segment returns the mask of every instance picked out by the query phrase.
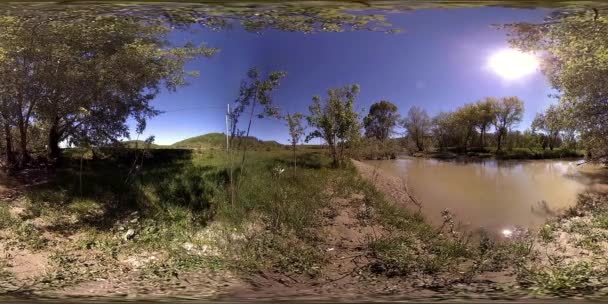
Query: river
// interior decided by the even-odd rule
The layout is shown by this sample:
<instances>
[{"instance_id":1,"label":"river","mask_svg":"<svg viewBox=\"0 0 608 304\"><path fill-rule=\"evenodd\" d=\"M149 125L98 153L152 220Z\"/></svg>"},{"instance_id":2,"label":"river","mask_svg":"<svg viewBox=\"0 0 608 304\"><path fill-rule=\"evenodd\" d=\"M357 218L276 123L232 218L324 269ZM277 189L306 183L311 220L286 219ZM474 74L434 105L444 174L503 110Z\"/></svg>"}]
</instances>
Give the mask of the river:
<instances>
[{"instance_id":1,"label":"river","mask_svg":"<svg viewBox=\"0 0 608 304\"><path fill-rule=\"evenodd\" d=\"M482 228L494 231L503 231L507 233L516 227L536 228L546 221L546 219L576 204L577 196L586 191L606 191L608 176L606 170L596 165L588 164L579 165L582 161L550 160L509 161L486 160L470 162L437 160L420 158L403 159L365 162L381 169L386 173L403 178L406 182L409 190L422 204L422 212L432 222L438 224L442 222L441 211L448 208L464 228L471 229Z\"/></svg>"}]
</instances>

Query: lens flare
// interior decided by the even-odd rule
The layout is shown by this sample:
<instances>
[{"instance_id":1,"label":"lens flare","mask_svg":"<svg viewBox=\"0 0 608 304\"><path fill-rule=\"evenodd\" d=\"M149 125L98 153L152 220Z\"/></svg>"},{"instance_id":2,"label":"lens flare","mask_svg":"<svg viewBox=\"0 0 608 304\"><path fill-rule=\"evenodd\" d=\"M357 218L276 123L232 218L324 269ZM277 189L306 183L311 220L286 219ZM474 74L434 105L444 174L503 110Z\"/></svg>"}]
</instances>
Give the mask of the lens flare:
<instances>
[{"instance_id":1,"label":"lens flare","mask_svg":"<svg viewBox=\"0 0 608 304\"><path fill-rule=\"evenodd\" d=\"M538 70L539 64L538 58L532 54L526 53L512 49L505 49L497 52L488 58L488 65L490 69L503 78L507 80L514 80L533 74Z\"/></svg>"}]
</instances>

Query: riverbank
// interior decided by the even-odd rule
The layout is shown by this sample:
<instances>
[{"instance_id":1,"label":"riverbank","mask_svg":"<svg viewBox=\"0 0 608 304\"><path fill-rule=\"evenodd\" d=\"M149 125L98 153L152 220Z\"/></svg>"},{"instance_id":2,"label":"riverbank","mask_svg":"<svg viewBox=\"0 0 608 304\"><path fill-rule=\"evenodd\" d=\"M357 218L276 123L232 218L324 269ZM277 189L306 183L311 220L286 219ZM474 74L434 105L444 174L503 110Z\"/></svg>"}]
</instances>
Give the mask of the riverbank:
<instances>
[{"instance_id":1,"label":"riverbank","mask_svg":"<svg viewBox=\"0 0 608 304\"><path fill-rule=\"evenodd\" d=\"M474 149L466 152L450 149L445 151L421 152L413 153L412 156L417 157L422 157L440 159L454 159L471 160L486 159L509 160L530 160L553 159L581 159L586 156L585 151L569 149L532 149L522 148L506 149L497 153L496 148L489 148L485 149Z\"/></svg>"},{"instance_id":2,"label":"riverbank","mask_svg":"<svg viewBox=\"0 0 608 304\"><path fill-rule=\"evenodd\" d=\"M498 235L491 242L495 244L508 244L515 247L516 254L508 271L501 274L501 279L513 288L533 296L587 297L594 299L600 299L608 296L608 272L605 267L608 262L608 192L605 187L589 187L589 191L579 196L575 205L549 220L539 229L518 229L511 231L506 237ZM354 162L361 175L389 197L397 202L406 201L410 196L404 188L402 180L369 164ZM503 250L493 246L489 251L490 255L499 254ZM483 246L484 240L476 246ZM481 272L481 277L488 274Z\"/></svg>"}]
</instances>

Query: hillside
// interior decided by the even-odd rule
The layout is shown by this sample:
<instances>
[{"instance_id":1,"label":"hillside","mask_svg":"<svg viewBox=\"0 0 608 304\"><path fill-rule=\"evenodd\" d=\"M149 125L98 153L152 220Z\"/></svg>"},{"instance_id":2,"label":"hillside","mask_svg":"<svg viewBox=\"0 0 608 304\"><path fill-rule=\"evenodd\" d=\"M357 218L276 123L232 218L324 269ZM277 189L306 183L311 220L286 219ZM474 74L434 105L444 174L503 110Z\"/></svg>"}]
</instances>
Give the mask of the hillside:
<instances>
[{"instance_id":1,"label":"hillside","mask_svg":"<svg viewBox=\"0 0 608 304\"><path fill-rule=\"evenodd\" d=\"M210 133L207 134L190 138L175 143L170 147L179 148L198 148L202 149L219 148L225 148L226 144L226 138L224 133ZM283 146L275 141L264 141L260 140L255 137L250 136L240 138L240 145L247 145L251 148L279 148ZM239 139L235 139L233 144L239 144Z\"/></svg>"},{"instance_id":2,"label":"hillside","mask_svg":"<svg viewBox=\"0 0 608 304\"><path fill-rule=\"evenodd\" d=\"M138 140L129 140L131 141L126 141L122 142L126 147L131 148L143 148L147 146L148 145L144 142L146 141ZM150 147L150 148L154 149L158 148L162 148L163 146L155 144L151 144Z\"/></svg>"}]
</instances>

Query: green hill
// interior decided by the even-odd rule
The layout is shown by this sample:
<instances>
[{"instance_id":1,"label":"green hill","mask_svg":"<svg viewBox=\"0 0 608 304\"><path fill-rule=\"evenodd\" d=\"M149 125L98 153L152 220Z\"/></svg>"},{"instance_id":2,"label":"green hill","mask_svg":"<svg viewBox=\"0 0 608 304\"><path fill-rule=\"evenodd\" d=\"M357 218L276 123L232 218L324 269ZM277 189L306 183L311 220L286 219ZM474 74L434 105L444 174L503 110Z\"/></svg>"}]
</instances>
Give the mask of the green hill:
<instances>
[{"instance_id":1,"label":"green hill","mask_svg":"<svg viewBox=\"0 0 608 304\"><path fill-rule=\"evenodd\" d=\"M175 143L170 147L179 148L192 148L204 149L217 148L225 148L226 144L226 138L224 133L210 133L207 134L190 138ZM258 148L262 149L267 148L279 148L283 146L275 141L264 141L260 140L255 137L251 136L233 140L234 144L246 145L251 148Z\"/></svg>"},{"instance_id":2,"label":"green hill","mask_svg":"<svg viewBox=\"0 0 608 304\"><path fill-rule=\"evenodd\" d=\"M123 145L128 148L142 148L146 147L146 143L144 141L140 140L129 140L131 141L126 141L122 142ZM162 148L163 146L155 144L151 144L150 147L150 148L154 149L158 148Z\"/></svg>"}]
</instances>

